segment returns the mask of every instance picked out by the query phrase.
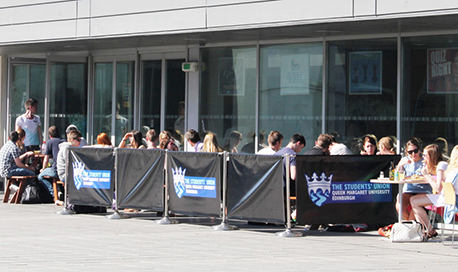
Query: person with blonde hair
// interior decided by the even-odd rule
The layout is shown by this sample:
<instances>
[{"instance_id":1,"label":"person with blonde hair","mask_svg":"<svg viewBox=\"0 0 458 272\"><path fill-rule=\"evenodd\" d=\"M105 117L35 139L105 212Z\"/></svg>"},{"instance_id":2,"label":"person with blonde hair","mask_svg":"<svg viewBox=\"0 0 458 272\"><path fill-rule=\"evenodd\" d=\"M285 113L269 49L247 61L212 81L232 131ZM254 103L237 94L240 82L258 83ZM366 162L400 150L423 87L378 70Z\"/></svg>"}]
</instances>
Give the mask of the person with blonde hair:
<instances>
[{"instance_id":1,"label":"person with blonde hair","mask_svg":"<svg viewBox=\"0 0 458 272\"><path fill-rule=\"evenodd\" d=\"M396 154L395 148L395 144L392 138L390 137L384 137L380 139L378 143L379 149L379 153L378 151L377 155L392 155Z\"/></svg>"},{"instance_id":2,"label":"person with blonde hair","mask_svg":"<svg viewBox=\"0 0 458 272\"><path fill-rule=\"evenodd\" d=\"M157 147L157 148L162 149L166 149L170 151L177 151L179 150L177 145L175 143L174 139L169 131L163 130L159 135L159 144Z\"/></svg>"},{"instance_id":3,"label":"person with blonde hair","mask_svg":"<svg viewBox=\"0 0 458 272\"><path fill-rule=\"evenodd\" d=\"M223 150L219 145L217 139L216 134L210 132L206 134L206 135L204 138L203 147L201 150L201 152L222 152Z\"/></svg>"},{"instance_id":4,"label":"person with blonde hair","mask_svg":"<svg viewBox=\"0 0 458 272\"><path fill-rule=\"evenodd\" d=\"M437 232L432 227L429 223L427 214L423 207L433 204L438 207L442 207L445 205L445 201L442 188L442 181L451 182L455 179L458 166L458 146L455 146L452 152L449 164L444 161L442 153L439 147L435 144L432 144L425 147L423 156L425 165L422 170L423 177L431 186L436 192L440 192L440 194L418 194L411 197L410 201L415 218L419 222L420 222L427 227L427 231L428 239L437 236ZM454 186L457 188L458 184L455 182Z\"/></svg>"}]
</instances>

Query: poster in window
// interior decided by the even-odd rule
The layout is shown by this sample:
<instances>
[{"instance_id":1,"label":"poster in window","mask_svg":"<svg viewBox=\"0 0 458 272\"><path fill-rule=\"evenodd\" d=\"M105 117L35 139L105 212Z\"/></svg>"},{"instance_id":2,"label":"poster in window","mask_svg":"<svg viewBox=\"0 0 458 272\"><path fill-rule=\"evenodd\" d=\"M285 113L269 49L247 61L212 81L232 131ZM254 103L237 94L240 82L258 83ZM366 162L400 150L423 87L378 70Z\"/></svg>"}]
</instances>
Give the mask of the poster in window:
<instances>
[{"instance_id":1,"label":"poster in window","mask_svg":"<svg viewBox=\"0 0 458 272\"><path fill-rule=\"evenodd\" d=\"M349 66L349 93L354 95L365 94L382 94L382 51L375 51L371 52L350 52Z\"/></svg>"},{"instance_id":2,"label":"poster in window","mask_svg":"<svg viewBox=\"0 0 458 272\"><path fill-rule=\"evenodd\" d=\"M281 77L280 95L304 95L310 93L309 86L309 75L310 59L309 54L295 54L293 55L286 55L282 56Z\"/></svg>"},{"instance_id":3,"label":"poster in window","mask_svg":"<svg viewBox=\"0 0 458 272\"><path fill-rule=\"evenodd\" d=\"M244 58L218 58L218 94L230 96L235 95L244 95Z\"/></svg>"},{"instance_id":4,"label":"poster in window","mask_svg":"<svg viewBox=\"0 0 458 272\"><path fill-rule=\"evenodd\" d=\"M458 48L452 48L450 49L428 49L427 52L427 93L432 94L458 93Z\"/></svg>"}]
</instances>

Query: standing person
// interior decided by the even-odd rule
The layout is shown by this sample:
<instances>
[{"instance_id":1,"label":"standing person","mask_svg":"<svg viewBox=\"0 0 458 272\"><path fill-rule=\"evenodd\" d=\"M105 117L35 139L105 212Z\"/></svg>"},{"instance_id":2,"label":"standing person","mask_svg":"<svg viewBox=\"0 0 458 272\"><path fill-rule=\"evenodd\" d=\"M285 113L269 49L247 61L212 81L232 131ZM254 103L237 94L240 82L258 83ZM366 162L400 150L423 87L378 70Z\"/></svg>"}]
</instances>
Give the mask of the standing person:
<instances>
[{"instance_id":1,"label":"standing person","mask_svg":"<svg viewBox=\"0 0 458 272\"><path fill-rule=\"evenodd\" d=\"M185 138L191 146L193 148L189 151L194 152L198 152L202 150L203 146L203 142L201 141L199 133L195 130L193 129L189 129L185 134Z\"/></svg>"},{"instance_id":2,"label":"standing person","mask_svg":"<svg viewBox=\"0 0 458 272\"><path fill-rule=\"evenodd\" d=\"M147 148L143 145L142 138L142 134L140 131L134 130L133 131L125 134L118 146L120 148L125 148L123 147L138 149L142 149ZM129 139L130 140L130 144L126 145L126 141Z\"/></svg>"},{"instance_id":3,"label":"standing person","mask_svg":"<svg viewBox=\"0 0 458 272\"><path fill-rule=\"evenodd\" d=\"M54 193L52 183L52 179L45 179L44 176L50 176L51 178L58 177L57 170L57 159L59 151L59 145L65 141L60 138L60 134L58 129L56 126L52 126L48 129L48 133L50 140L47 141L46 148L44 152L45 156L43 162L43 166L38 177L39 182L43 184L47 188L50 195L54 198ZM50 158L54 158L51 167L47 167Z\"/></svg>"},{"instance_id":4,"label":"standing person","mask_svg":"<svg viewBox=\"0 0 458 272\"><path fill-rule=\"evenodd\" d=\"M283 139L283 135L278 131L271 131L268 137L268 142L269 146L258 151L256 154L267 155L271 155L275 154L275 152L279 151L281 147Z\"/></svg>"},{"instance_id":5,"label":"standing person","mask_svg":"<svg viewBox=\"0 0 458 272\"><path fill-rule=\"evenodd\" d=\"M433 204L438 207L442 207L445 206L445 200L442 188L442 183L446 177L446 182L452 182L456 175L456 169L458 165L458 146L456 146L452 152L450 163L450 169L448 169L448 164L443 159L442 151L437 144L432 144L425 147L423 154L423 158L425 162L425 167L422 168L422 172L423 176L430 185L436 192L440 192L440 194L418 194L411 197L410 201L414 215L417 221L420 222L427 227L427 231L428 239L437 236L437 232L432 227L429 223L425 209L423 207ZM458 182L455 182L455 189L458 185Z\"/></svg>"},{"instance_id":6,"label":"standing person","mask_svg":"<svg viewBox=\"0 0 458 272\"><path fill-rule=\"evenodd\" d=\"M405 145L405 153L406 157L402 158L397 166L397 170L405 170L405 176L411 176L415 174L421 175L422 165L422 157L419 150L420 150L422 144L420 139L414 137L409 139ZM410 199L413 195L418 194L423 194L432 193L432 187L428 184L406 183L403 188L402 201L402 209L403 218L409 220L414 220L413 213L409 213L408 209L410 205ZM396 207L399 213L399 194L398 197Z\"/></svg>"},{"instance_id":7,"label":"standing person","mask_svg":"<svg viewBox=\"0 0 458 272\"><path fill-rule=\"evenodd\" d=\"M25 146L28 151L40 150L40 145L42 142L41 124L40 117L36 115L38 107L38 101L32 98L25 101L25 106L26 112L16 118L15 126L16 130L23 129L26 133L26 137L24 141Z\"/></svg>"},{"instance_id":8,"label":"standing person","mask_svg":"<svg viewBox=\"0 0 458 272\"><path fill-rule=\"evenodd\" d=\"M14 176L34 176L35 174L33 166L22 163L20 156L21 156L20 151L16 144L19 139L19 135L17 131L12 131L9 136L9 140L7 142L0 150L0 176L3 178ZM22 155L29 156L34 155L34 151L28 151Z\"/></svg>"},{"instance_id":9,"label":"standing person","mask_svg":"<svg viewBox=\"0 0 458 272\"><path fill-rule=\"evenodd\" d=\"M294 134L291 138L287 146L276 152L274 155L278 155L282 156L288 154L290 155L289 161L290 167L290 179L291 183L290 190L290 195L295 197L296 193L296 188L295 184L296 178L296 154L300 152L306 145L306 140L302 134ZM286 171L284 171L283 179L284 187L286 183ZM286 156L283 160L283 167L286 168Z\"/></svg>"},{"instance_id":10,"label":"standing person","mask_svg":"<svg viewBox=\"0 0 458 272\"><path fill-rule=\"evenodd\" d=\"M66 154L68 147L80 147L80 145L82 141L82 134L77 130L71 130L67 135L67 142L62 142L59 146L59 150L58 152L56 166L58 175L60 180L65 183L65 169L67 161L67 157Z\"/></svg>"},{"instance_id":11,"label":"standing person","mask_svg":"<svg viewBox=\"0 0 458 272\"><path fill-rule=\"evenodd\" d=\"M318 137L314 147L308 150L303 154L306 155L330 155L330 148L332 143L332 139L330 135L326 134L320 134Z\"/></svg>"},{"instance_id":12,"label":"standing person","mask_svg":"<svg viewBox=\"0 0 458 272\"><path fill-rule=\"evenodd\" d=\"M73 124L69 125L66 129L67 138L68 138L68 134L72 131L79 131L77 127L74 125ZM79 147L83 147L89 144L87 142L84 138L85 137L81 137L81 142Z\"/></svg>"},{"instance_id":13,"label":"standing person","mask_svg":"<svg viewBox=\"0 0 458 272\"><path fill-rule=\"evenodd\" d=\"M377 149L377 139L375 135L370 134L366 134L362 139L363 145L363 150L361 150L360 154L363 155L376 155Z\"/></svg>"},{"instance_id":14,"label":"standing person","mask_svg":"<svg viewBox=\"0 0 458 272\"><path fill-rule=\"evenodd\" d=\"M154 129L150 129L146 134L147 149L157 149L157 144L158 136L155 130Z\"/></svg>"}]
</instances>

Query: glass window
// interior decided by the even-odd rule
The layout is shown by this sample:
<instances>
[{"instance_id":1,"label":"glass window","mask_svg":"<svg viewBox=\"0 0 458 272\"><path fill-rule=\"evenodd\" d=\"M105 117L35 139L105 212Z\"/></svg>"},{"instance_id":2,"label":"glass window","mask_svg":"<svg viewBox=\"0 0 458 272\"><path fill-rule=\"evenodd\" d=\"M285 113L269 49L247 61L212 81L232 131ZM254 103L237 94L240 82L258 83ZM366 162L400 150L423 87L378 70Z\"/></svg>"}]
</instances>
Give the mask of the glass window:
<instances>
[{"instance_id":1,"label":"glass window","mask_svg":"<svg viewBox=\"0 0 458 272\"><path fill-rule=\"evenodd\" d=\"M458 114L456 110L458 99L458 36L431 36L407 38L403 39L403 77L401 123L403 144L411 136L419 137L425 145L436 141L443 148L447 145L447 153L451 151L454 145L458 143L458 130L455 126L458 120Z\"/></svg>"},{"instance_id":2,"label":"glass window","mask_svg":"<svg viewBox=\"0 0 458 272\"><path fill-rule=\"evenodd\" d=\"M44 123L44 102L45 94L46 64L13 64L12 69L12 84L9 95L10 103L10 130L15 130L15 121L17 117L25 112L24 103L30 98L35 98L38 102L38 109L37 113L40 117L43 127Z\"/></svg>"},{"instance_id":3,"label":"glass window","mask_svg":"<svg viewBox=\"0 0 458 272\"><path fill-rule=\"evenodd\" d=\"M141 131L143 131L151 129L155 129L158 134L160 131L160 123L161 101L161 76L162 70L161 66L162 60L157 60L155 61L144 61L142 64L142 99L141 103L142 107L142 111L140 114L141 126L146 129Z\"/></svg>"},{"instance_id":4,"label":"glass window","mask_svg":"<svg viewBox=\"0 0 458 272\"><path fill-rule=\"evenodd\" d=\"M133 123L134 109L134 77L135 73L134 68L134 64L133 60L128 62L116 62L116 92L115 125L115 141L114 145L118 144L126 133L132 130Z\"/></svg>"},{"instance_id":5,"label":"glass window","mask_svg":"<svg viewBox=\"0 0 458 272\"><path fill-rule=\"evenodd\" d=\"M245 139L255 128L256 85L256 48L225 47L223 48L207 48L202 50L201 55L204 68L201 73L200 118L203 131L209 131L217 134L219 145L224 146L232 131L239 131L243 136L243 141L239 143L236 148L240 151L246 142Z\"/></svg>"},{"instance_id":6,"label":"glass window","mask_svg":"<svg viewBox=\"0 0 458 272\"><path fill-rule=\"evenodd\" d=\"M307 144L303 151L307 150L313 147L317 137L322 132L322 73L323 51L321 42L316 44L294 44L261 47L260 110L260 115L259 126L261 131L265 131L266 139L271 130L280 131L284 137L283 146L287 144L292 135L298 133L303 134L306 139Z\"/></svg>"},{"instance_id":7,"label":"glass window","mask_svg":"<svg viewBox=\"0 0 458 272\"><path fill-rule=\"evenodd\" d=\"M366 134L373 134L379 139L386 136L396 136L397 66L397 43L395 38L385 39L345 41L329 42L328 46L327 107L327 132L339 135L338 141L345 143L355 154L359 154L360 148L359 138Z\"/></svg>"},{"instance_id":8,"label":"glass window","mask_svg":"<svg viewBox=\"0 0 458 272\"><path fill-rule=\"evenodd\" d=\"M49 122L50 126L55 126L59 129L62 138L66 139L65 130L68 125L73 124L77 126L83 136L86 134L87 124L87 113L86 109L87 105L87 71L85 63L53 63L51 66L51 73L50 96L49 101L50 113ZM45 134L47 130L45 127Z\"/></svg>"},{"instance_id":9,"label":"glass window","mask_svg":"<svg viewBox=\"0 0 458 272\"><path fill-rule=\"evenodd\" d=\"M113 63L96 63L95 66L94 89L94 114L93 133L94 143L96 143L97 135L103 132L111 136L111 128L112 120L111 116L112 108L112 97L113 75ZM112 144L117 145L117 142Z\"/></svg>"}]
</instances>

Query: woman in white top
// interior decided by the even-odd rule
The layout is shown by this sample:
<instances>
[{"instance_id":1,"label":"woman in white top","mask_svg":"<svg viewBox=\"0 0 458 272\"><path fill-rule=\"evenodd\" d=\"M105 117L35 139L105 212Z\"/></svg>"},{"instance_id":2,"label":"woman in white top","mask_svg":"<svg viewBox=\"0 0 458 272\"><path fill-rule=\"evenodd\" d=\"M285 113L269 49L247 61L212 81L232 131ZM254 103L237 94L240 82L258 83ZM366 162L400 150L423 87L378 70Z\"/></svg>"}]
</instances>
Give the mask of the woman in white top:
<instances>
[{"instance_id":1,"label":"woman in white top","mask_svg":"<svg viewBox=\"0 0 458 272\"><path fill-rule=\"evenodd\" d=\"M437 236L437 232L432 227L429 223L427 214L423 207L433 204L437 206L444 206L442 188L442 182L445 178L447 169L447 179L450 175L450 170L446 168L455 168L455 166L449 167L447 163L443 160L442 154L437 145L432 144L425 147L423 154L423 161L425 165L422 169L422 174L425 179L431 186L435 192L442 192L439 194L419 194L412 196L410 201L414 215L417 221L422 223L425 226L427 226L427 233L429 238ZM455 147L451 154L456 156L452 158L451 163L458 163L458 147ZM438 200L442 197L442 201Z\"/></svg>"}]
</instances>

